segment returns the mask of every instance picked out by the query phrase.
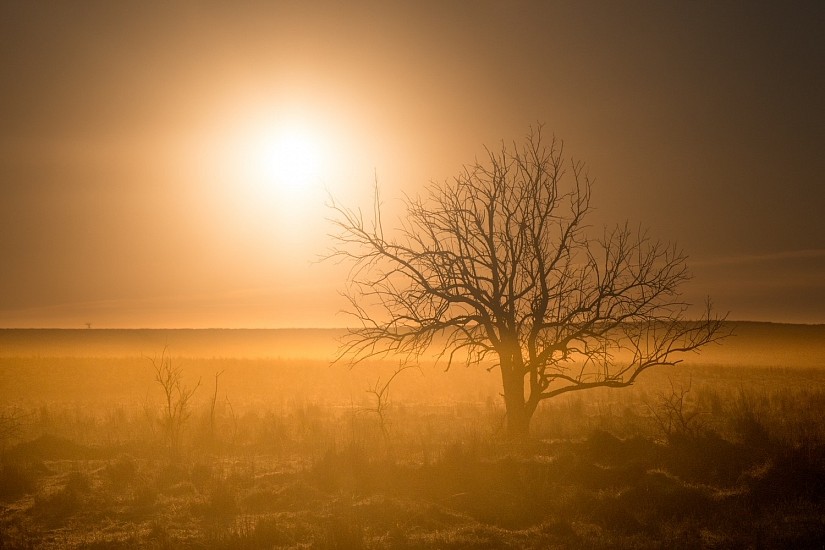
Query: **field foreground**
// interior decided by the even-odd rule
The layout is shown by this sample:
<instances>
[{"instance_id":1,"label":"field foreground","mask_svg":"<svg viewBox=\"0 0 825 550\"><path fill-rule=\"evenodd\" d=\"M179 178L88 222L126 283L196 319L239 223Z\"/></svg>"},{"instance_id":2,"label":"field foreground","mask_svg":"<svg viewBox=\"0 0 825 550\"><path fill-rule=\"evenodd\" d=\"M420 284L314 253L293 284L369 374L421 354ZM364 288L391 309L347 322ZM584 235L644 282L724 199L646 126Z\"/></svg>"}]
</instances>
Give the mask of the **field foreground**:
<instances>
[{"instance_id":1,"label":"field foreground","mask_svg":"<svg viewBox=\"0 0 825 550\"><path fill-rule=\"evenodd\" d=\"M787 354L780 365L750 360L688 363L675 370L652 372L633 388L568 396L543 404L533 422L534 440L517 446L502 439L503 414L494 371L459 369L445 373L430 365L401 372L378 401L380 390L398 364L372 364L351 371L318 358L176 357L172 341L169 347L180 376L178 388L192 393L180 416L169 415L161 385L153 377L162 350L148 349L143 356L0 354L0 548L618 548L822 548L825 539L825 370L809 355L802 358Z\"/></svg>"}]
</instances>

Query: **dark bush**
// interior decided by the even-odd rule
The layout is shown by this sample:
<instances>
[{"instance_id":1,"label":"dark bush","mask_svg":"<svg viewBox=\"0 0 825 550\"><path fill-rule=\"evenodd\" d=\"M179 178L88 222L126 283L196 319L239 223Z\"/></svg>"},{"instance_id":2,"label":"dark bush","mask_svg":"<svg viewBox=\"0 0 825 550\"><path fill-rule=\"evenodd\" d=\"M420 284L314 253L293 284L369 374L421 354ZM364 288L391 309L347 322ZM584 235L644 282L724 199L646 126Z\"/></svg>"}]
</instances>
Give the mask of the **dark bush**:
<instances>
[{"instance_id":1,"label":"dark bush","mask_svg":"<svg viewBox=\"0 0 825 550\"><path fill-rule=\"evenodd\" d=\"M58 524L81 509L82 496L79 492L68 485L52 493L44 495L36 495L34 501L33 511L38 518L50 525Z\"/></svg>"},{"instance_id":2,"label":"dark bush","mask_svg":"<svg viewBox=\"0 0 825 550\"><path fill-rule=\"evenodd\" d=\"M35 495L34 508L35 513L48 522L59 520L76 512L81 508L82 500L91 491L91 480L87 474L78 471L74 471L69 474L63 487L56 491L45 495Z\"/></svg>"},{"instance_id":3,"label":"dark bush","mask_svg":"<svg viewBox=\"0 0 825 550\"><path fill-rule=\"evenodd\" d=\"M665 453L664 465L667 470L681 478L696 482L729 487L735 485L743 473L758 463L759 457L748 448L740 444L731 443L713 431L704 431L696 435L676 434L671 437Z\"/></svg>"},{"instance_id":4,"label":"dark bush","mask_svg":"<svg viewBox=\"0 0 825 550\"><path fill-rule=\"evenodd\" d=\"M292 534L274 518L263 518L256 521L249 519L240 522L232 528L224 531L212 532L207 541L207 547L215 550L260 549L269 549L292 545L296 542Z\"/></svg>"},{"instance_id":5,"label":"dark bush","mask_svg":"<svg viewBox=\"0 0 825 550\"><path fill-rule=\"evenodd\" d=\"M15 463L4 462L0 467L0 499L13 499L23 494L30 493L34 490L37 477L35 470L32 466L26 466Z\"/></svg>"},{"instance_id":6,"label":"dark bush","mask_svg":"<svg viewBox=\"0 0 825 550\"><path fill-rule=\"evenodd\" d=\"M643 524L650 527L658 527L664 520L706 517L715 506L713 499L706 489L687 484L661 471L651 471L639 483L632 486L620 494L615 503L619 508L629 511Z\"/></svg>"},{"instance_id":7,"label":"dark bush","mask_svg":"<svg viewBox=\"0 0 825 550\"><path fill-rule=\"evenodd\" d=\"M124 454L114 460L109 462L106 467L105 474L108 479L114 486L119 487L125 486L130 484L135 480L138 469L135 459L129 455Z\"/></svg>"},{"instance_id":8,"label":"dark bush","mask_svg":"<svg viewBox=\"0 0 825 550\"><path fill-rule=\"evenodd\" d=\"M800 500L800 499L815 503L825 502L825 445L811 447L805 446L794 447L785 449L771 461L769 466L763 474L753 477L749 485L754 503L771 504Z\"/></svg>"},{"instance_id":9,"label":"dark bush","mask_svg":"<svg viewBox=\"0 0 825 550\"><path fill-rule=\"evenodd\" d=\"M332 514L326 518L322 529L312 547L327 550L357 550L366 547L365 534L361 519L357 514L357 510L353 506L340 503L332 508Z\"/></svg>"},{"instance_id":10,"label":"dark bush","mask_svg":"<svg viewBox=\"0 0 825 550\"><path fill-rule=\"evenodd\" d=\"M217 480L208 488L204 497L198 502L193 503L192 508L194 513L201 516L210 521L225 521L231 519L237 514L238 510L236 494L234 488L223 480Z\"/></svg>"}]
</instances>

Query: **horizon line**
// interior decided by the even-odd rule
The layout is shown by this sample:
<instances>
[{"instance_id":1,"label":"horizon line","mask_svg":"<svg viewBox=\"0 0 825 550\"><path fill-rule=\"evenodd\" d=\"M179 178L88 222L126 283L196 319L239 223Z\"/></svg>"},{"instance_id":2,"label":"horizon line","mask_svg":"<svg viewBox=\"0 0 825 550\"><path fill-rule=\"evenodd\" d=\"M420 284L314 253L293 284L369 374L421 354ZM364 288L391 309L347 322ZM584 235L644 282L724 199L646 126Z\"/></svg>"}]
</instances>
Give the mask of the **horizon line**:
<instances>
[{"instance_id":1,"label":"horizon line","mask_svg":"<svg viewBox=\"0 0 825 550\"><path fill-rule=\"evenodd\" d=\"M122 326L100 327L63 327L59 326L45 327L28 327L24 326L12 327L0 327L0 330L68 330L85 331L108 330L198 330L206 331L211 330L266 330L270 331L281 330L328 330L332 331L343 330L350 330L354 327L304 326L276 327L222 327L218 326L208 327L196 327L178 326L158 327ZM810 326L825 326L825 321L818 322L782 321L743 319L724 319L723 323L730 324L741 323ZM685 319L686 322L695 322L699 319Z\"/></svg>"}]
</instances>

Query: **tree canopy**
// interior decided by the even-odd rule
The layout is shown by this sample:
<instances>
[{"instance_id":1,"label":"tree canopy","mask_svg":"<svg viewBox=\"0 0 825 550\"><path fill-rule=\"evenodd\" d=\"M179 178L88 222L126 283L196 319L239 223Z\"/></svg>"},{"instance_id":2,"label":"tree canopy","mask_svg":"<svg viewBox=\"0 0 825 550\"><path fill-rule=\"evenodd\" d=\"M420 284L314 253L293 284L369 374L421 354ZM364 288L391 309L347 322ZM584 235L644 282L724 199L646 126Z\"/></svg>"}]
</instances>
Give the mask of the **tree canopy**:
<instances>
[{"instance_id":1,"label":"tree canopy","mask_svg":"<svg viewBox=\"0 0 825 550\"><path fill-rule=\"evenodd\" d=\"M595 231L585 221L591 210L592 182L581 163L564 159L562 142L554 138L546 142L539 126L521 142L486 150L486 159L466 166L452 182L430 184L423 195L405 198L406 214L392 231L385 230L377 188L372 216L333 204L336 245L331 256L351 263L345 292L355 322L343 344L341 354L354 362L388 354L400 354L415 360L436 342L449 366L458 360L471 364L488 362L500 369L510 435L526 436L533 413L541 401L568 392L600 387L623 387L633 384L640 374L651 367L678 364L683 354L725 337L722 317L713 315L709 301L703 318L690 320L685 317L688 306L681 298L680 287L690 278L684 253L677 247L657 240L627 224Z\"/></svg>"}]
</instances>

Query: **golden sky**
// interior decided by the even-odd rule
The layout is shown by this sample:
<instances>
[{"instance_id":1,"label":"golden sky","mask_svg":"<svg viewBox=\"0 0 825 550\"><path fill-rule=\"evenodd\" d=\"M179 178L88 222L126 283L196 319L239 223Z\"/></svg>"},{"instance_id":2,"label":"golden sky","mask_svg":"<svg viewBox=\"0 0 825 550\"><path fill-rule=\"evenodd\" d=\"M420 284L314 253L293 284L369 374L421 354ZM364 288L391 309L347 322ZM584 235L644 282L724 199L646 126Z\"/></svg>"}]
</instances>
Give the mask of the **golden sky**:
<instances>
[{"instance_id":1,"label":"golden sky","mask_svg":"<svg viewBox=\"0 0 825 550\"><path fill-rule=\"evenodd\" d=\"M429 180L446 181L487 146L520 138L537 122L566 141L566 152L585 162L596 181L594 226L629 220L686 249L695 278L686 289L688 299L701 302L707 294L735 319L825 323L825 44L825 10L822 3L617 2L0 2L0 327L222 327L340 326L342 269L316 260L328 247L325 201L328 192L346 204L367 206L376 173L389 209Z\"/></svg>"}]
</instances>

